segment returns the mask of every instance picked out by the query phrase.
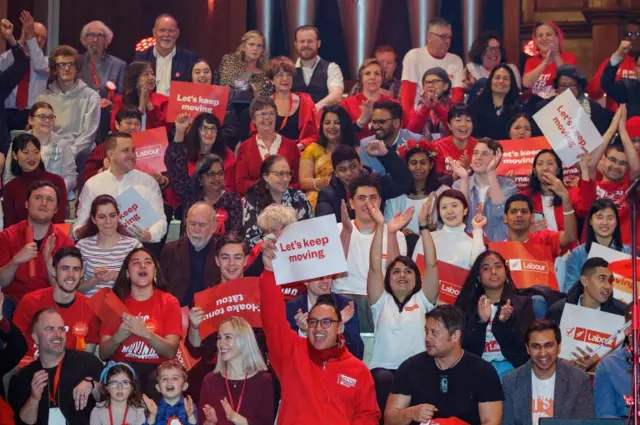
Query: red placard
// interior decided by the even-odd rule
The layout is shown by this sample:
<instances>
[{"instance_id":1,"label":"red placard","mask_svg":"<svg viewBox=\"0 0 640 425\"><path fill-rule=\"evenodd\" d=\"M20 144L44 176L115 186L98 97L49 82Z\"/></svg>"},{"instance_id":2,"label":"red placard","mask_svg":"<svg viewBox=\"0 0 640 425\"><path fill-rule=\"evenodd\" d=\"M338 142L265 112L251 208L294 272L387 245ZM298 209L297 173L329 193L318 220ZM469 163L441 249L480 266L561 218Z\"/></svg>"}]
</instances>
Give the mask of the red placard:
<instances>
[{"instance_id":1,"label":"red placard","mask_svg":"<svg viewBox=\"0 0 640 425\"><path fill-rule=\"evenodd\" d=\"M454 304L468 276L469 270L442 261L438 261L439 290L438 297L438 304ZM424 275L425 269L425 261L423 253L416 256L416 263L422 275Z\"/></svg>"},{"instance_id":2,"label":"red placard","mask_svg":"<svg viewBox=\"0 0 640 425\"><path fill-rule=\"evenodd\" d=\"M188 372L190 370L200 361L200 358L194 358L190 353L186 347L186 339L188 336L189 314L189 308L185 306L181 308L182 326L182 334L180 343L176 354L176 358Z\"/></svg>"},{"instance_id":3,"label":"red placard","mask_svg":"<svg viewBox=\"0 0 640 425\"><path fill-rule=\"evenodd\" d=\"M194 294L194 304L204 310L205 314L205 318L200 325L200 334L202 340L216 331L221 321L233 316L238 316L244 318L253 327L262 328L260 313L260 303L259 278L253 277L249 278L244 278L233 281L220 284L203 291Z\"/></svg>"},{"instance_id":4,"label":"red placard","mask_svg":"<svg viewBox=\"0 0 640 425\"><path fill-rule=\"evenodd\" d=\"M136 151L136 169L149 173L161 173L167 170L164 159L166 149L168 145L168 141L166 128L164 126L140 132L136 132L132 133L132 137Z\"/></svg>"},{"instance_id":5,"label":"red placard","mask_svg":"<svg viewBox=\"0 0 640 425\"><path fill-rule=\"evenodd\" d=\"M59 230L65 234L65 235L70 236L71 223L67 222L63 223L54 223L53 225Z\"/></svg>"},{"instance_id":6,"label":"red placard","mask_svg":"<svg viewBox=\"0 0 640 425\"><path fill-rule=\"evenodd\" d=\"M110 288L103 288L88 299L88 304L101 321L111 332L116 332L122 322L122 315L129 312L126 306L113 292Z\"/></svg>"},{"instance_id":7,"label":"red placard","mask_svg":"<svg viewBox=\"0 0 640 425\"><path fill-rule=\"evenodd\" d=\"M229 96L229 88L221 86L175 81L171 81L169 100L167 114L167 122L175 122L177 115L187 112L191 118L205 112L214 114L223 124Z\"/></svg>"},{"instance_id":8,"label":"red placard","mask_svg":"<svg viewBox=\"0 0 640 425\"><path fill-rule=\"evenodd\" d=\"M506 241L504 242L495 242L489 243L489 249L500 253L508 263L512 277L517 288L523 289L536 285L545 285L555 290L559 289L555 273L555 263L549 247L540 245L517 242Z\"/></svg>"}]
</instances>

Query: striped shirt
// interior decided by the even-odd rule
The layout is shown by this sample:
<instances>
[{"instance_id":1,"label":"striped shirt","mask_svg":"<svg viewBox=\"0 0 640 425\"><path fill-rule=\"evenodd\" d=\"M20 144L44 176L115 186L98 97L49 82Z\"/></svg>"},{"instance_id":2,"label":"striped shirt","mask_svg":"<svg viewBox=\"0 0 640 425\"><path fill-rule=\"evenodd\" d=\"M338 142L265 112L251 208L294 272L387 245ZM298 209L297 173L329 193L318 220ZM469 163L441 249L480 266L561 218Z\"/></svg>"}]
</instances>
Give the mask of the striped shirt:
<instances>
[{"instance_id":1,"label":"striped shirt","mask_svg":"<svg viewBox=\"0 0 640 425\"><path fill-rule=\"evenodd\" d=\"M81 252L84 261L85 269L84 281L89 280L94 276L96 268L104 267L110 271L119 271L126 256L134 249L143 245L136 239L122 235L115 246L108 248L103 248L98 245L97 238L98 234L85 238L77 242L77 247ZM101 289L107 287L112 288L114 284L114 280L106 283L100 283L91 288L85 295L91 296Z\"/></svg>"}]
</instances>

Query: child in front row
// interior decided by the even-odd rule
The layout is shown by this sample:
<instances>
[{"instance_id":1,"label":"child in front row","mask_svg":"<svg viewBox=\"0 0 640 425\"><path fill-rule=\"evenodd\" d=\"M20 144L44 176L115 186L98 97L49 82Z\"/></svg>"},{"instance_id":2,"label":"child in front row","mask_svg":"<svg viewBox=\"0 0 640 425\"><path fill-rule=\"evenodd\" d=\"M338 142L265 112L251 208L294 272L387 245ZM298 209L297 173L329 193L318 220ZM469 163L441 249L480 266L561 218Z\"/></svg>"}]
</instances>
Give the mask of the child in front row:
<instances>
[{"instance_id":1,"label":"child in front row","mask_svg":"<svg viewBox=\"0 0 640 425\"><path fill-rule=\"evenodd\" d=\"M143 395L144 402L149 410L149 416L145 425L152 425L157 424L161 425L186 424L197 425L197 408L190 396L182 396L188 387L187 378L187 372L181 364L176 360L170 360L164 362L158 366L157 373L157 379L156 389L161 393L162 398L157 405L145 395Z\"/></svg>"},{"instance_id":2,"label":"child in front row","mask_svg":"<svg viewBox=\"0 0 640 425\"><path fill-rule=\"evenodd\" d=\"M131 367L125 363L116 363L111 361L107 364L100 377L100 382L104 385L102 399L105 401L97 404L91 412L90 421L90 425L106 425L119 424L140 425L144 424L145 420L145 410L135 377L135 373Z\"/></svg>"}]
</instances>

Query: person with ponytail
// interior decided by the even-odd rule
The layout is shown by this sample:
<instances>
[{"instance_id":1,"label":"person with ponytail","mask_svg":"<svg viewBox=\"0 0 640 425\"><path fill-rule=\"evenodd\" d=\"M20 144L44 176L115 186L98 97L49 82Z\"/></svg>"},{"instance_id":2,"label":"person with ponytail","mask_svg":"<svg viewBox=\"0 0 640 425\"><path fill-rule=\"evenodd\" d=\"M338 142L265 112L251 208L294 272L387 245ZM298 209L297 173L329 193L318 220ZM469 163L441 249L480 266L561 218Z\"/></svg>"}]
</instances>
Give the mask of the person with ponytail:
<instances>
[{"instance_id":1,"label":"person with ponytail","mask_svg":"<svg viewBox=\"0 0 640 425\"><path fill-rule=\"evenodd\" d=\"M103 384L101 399L104 400L91 410L90 425L113 425L117 424L142 425L146 422L145 414L145 410L135 373L132 367L125 363L117 363L110 360L100 375L100 383Z\"/></svg>"}]
</instances>

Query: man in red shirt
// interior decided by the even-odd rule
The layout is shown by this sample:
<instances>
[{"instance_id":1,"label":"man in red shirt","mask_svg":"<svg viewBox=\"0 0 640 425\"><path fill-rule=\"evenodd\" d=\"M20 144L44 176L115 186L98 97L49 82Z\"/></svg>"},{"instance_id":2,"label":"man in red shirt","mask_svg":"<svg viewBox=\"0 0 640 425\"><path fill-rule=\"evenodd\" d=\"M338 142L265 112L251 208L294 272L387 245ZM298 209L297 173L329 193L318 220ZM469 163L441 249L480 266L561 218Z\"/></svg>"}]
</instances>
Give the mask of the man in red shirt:
<instances>
[{"instance_id":1,"label":"man in red shirt","mask_svg":"<svg viewBox=\"0 0 640 425\"><path fill-rule=\"evenodd\" d=\"M436 172L441 173L452 174L452 169L449 161L454 160L459 161L463 168L467 169L475 147L476 139L471 136L473 129L473 125L472 114L466 105L462 104L452 106L448 113L447 119L452 135L438 140L433 145L437 151L437 155L435 159L435 165Z\"/></svg>"},{"instance_id":2,"label":"man in red shirt","mask_svg":"<svg viewBox=\"0 0 640 425\"><path fill-rule=\"evenodd\" d=\"M13 321L26 337L29 348L27 356L37 357L38 353L29 328L32 317L41 309L50 307L55 309L59 312L68 328L66 342L66 348L93 353L99 340L99 321L87 302L87 297L77 292L78 287L84 274L82 254L76 247L63 247L56 252L53 258L51 274L53 286L26 294L19 303L14 314Z\"/></svg>"},{"instance_id":3,"label":"man in red shirt","mask_svg":"<svg viewBox=\"0 0 640 425\"><path fill-rule=\"evenodd\" d=\"M11 318L16 305L27 293L50 286L48 273L44 255L46 245L53 252L65 246L74 246L73 241L61 230L52 224L52 220L57 210L58 203L60 199L58 190L53 183L46 181L36 181L31 186L27 194L27 203L28 219L15 224L0 232L0 286L8 297L5 301L3 313L6 317ZM31 228L33 237L29 241L26 237L27 228Z\"/></svg>"}]
</instances>

